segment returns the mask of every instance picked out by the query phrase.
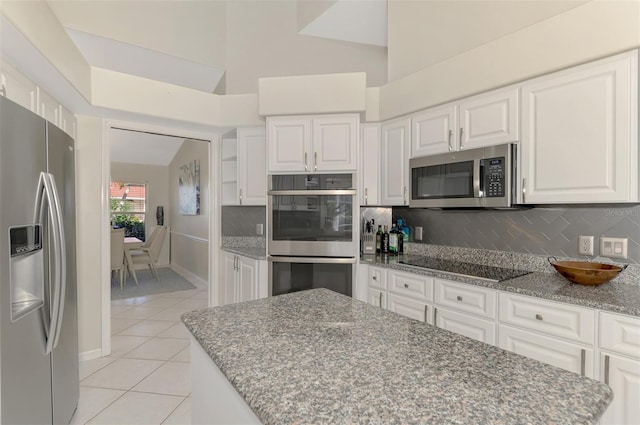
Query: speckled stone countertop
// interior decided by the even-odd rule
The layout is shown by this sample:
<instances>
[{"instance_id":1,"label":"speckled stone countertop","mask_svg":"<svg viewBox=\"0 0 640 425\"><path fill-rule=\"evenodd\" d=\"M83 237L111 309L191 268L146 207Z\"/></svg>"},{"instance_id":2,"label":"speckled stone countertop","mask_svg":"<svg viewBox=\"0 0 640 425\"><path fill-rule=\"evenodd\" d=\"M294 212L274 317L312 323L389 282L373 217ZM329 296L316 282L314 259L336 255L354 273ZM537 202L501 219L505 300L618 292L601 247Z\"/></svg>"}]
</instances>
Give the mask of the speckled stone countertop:
<instances>
[{"instance_id":1,"label":"speckled stone countertop","mask_svg":"<svg viewBox=\"0 0 640 425\"><path fill-rule=\"evenodd\" d=\"M611 282L596 286L589 286L574 284L568 281L558 273L535 272L522 276L497 282L454 274L402 264L398 262L400 256L385 256L363 255L360 259L361 263L401 270L496 289L535 297L635 316L640 316L640 285Z\"/></svg>"},{"instance_id":2,"label":"speckled stone countertop","mask_svg":"<svg viewBox=\"0 0 640 425\"><path fill-rule=\"evenodd\" d=\"M264 260L267 258L266 254L266 250L263 246L262 248L258 247L252 247L230 246L221 246L220 248L221 250L233 253L257 260Z\"/></svg>"},{"instance_id":3,"label":"speckled stone countertop","mask_svg":"<svg viewBox=\"0 0 640 425\"><path fill-rule=\"evenodd\" d=\"M182 314L182 321L262 422L266 424L389 424L427 424L594 424L612 400L612 390L602 383L381 309L325 289L316 289Z\"/></svg>"}]
</instances>

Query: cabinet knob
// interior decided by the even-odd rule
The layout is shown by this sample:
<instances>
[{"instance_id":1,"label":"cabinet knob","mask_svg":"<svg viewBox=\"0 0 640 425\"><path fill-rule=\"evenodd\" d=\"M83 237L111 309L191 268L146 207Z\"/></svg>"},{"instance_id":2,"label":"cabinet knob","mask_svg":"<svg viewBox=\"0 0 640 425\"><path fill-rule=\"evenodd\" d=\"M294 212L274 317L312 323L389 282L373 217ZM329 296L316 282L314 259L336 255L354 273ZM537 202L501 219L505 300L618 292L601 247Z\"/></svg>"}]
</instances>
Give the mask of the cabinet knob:
<instances>
[{"instance_id":1,"label":"cabinet knob","mask_svg":"<svg viewBox=\"0 0 640 425\"><path fill-rule=\"evenodd\" d=\"M537 319L535 320L539 320L542 321L543 320L543 316L539 314L536 314L535 318Z\"/></svg>"},{"instance_id":2,"label":"cabinet knob","mask_svg":"<svg viewBox=\"0 0 640 425\"><path fill-rule=\"evenodd\" d=\"M462 296L458 296L455 298L459 301L462 301L463 300Z\"/></svg>"},{"instance_id":3,"label":"cabinet knob","mask_svg":"<svg viewBox=\"0 0 640 425\"><path fill-rule=\"evenodd\" d=\"M377 277L376 276L372 276L372 280L376 281L377 279Z\"/></svg>"},{"instance_id":4,"label":"cabinet knob","mask_svg":"<svg viewBox=\"0 0 640 425\"><path fill-rule=\"evenodd\" d=\"M409 288L409 285L406 283L404 283L404 288Z\"/></svg>"}]
</instances>

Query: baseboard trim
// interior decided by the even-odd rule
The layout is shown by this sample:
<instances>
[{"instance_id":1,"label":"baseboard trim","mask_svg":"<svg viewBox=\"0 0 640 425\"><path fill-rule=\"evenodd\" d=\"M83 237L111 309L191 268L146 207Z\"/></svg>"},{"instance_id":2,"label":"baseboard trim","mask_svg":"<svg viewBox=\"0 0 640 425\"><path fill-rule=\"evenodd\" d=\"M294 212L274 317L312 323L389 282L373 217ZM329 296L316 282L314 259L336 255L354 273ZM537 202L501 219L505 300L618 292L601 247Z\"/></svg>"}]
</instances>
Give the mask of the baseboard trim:
<instances>
[{"instance_id":1,"label":"baseboard trim","mask_svg":"<svg viewBox=\"0 0 640 425\"><path fill-rule=\"evenodd\" d=\"M95 350L91 350L79 353L79 361L85 361L94 359L99 358L103 356L102 351L102 349L93 349Z\"/></svg>"},{"instance_id":2,"label":"baseboard trim","mask_svg":"<svg viewBox=\"0 0 640 425\"><path fill-rule=\"evenodd\" d=\"M195 285L196 287L204 289L208 288L209 282L203 279L199 276L192 272L176 264L171 264L169 267L178 274L187 280Z\"/></svg>"}]
</instances>

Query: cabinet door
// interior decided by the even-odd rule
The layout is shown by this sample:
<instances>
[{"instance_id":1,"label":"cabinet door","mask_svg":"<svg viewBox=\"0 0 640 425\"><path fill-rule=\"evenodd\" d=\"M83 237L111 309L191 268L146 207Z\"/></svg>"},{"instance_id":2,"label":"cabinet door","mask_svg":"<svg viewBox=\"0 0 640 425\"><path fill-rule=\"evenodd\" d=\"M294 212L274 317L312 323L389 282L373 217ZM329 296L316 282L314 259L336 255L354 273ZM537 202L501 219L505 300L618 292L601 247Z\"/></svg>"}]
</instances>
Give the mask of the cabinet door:
<instances>
[{"instance_id":1,"label":"cabinet door","mask_svg":"<svg viewBox=\"0 0 640 425\"><path fill-rule=\"evenodd\" d=\"M380 290L369 288L368 291L367 302L372 305L383 308L386 308L386 292Z\"/></svg>"},{"instance_id":2,"label":"cabinet door","mask_svg":"<svg viewBox=\"0 0 640 425\"><path fill-rule=\"evenodd\" d=\"M440 107L432 108L414 115L411 120L412 124L411 145L411 158L449 152L458 148L457 144L458 136L456 131L458 126L457 109L455 104L449 104Z\"/></svg>"},{"instance_id":3,"label":"cabinet door","mask_svg":"<svg viewBox=\"0 0 640 425\"><path fill-rule=\"evenodd\" d=\"M256 128L238 129L237 135L238 151L238 201L239 205L266 205L266 187L267 183L266 176L266 150L265 129L261 127Z\"/></svg>"},{"instance_id":4,"label":"cabinet door","mask_svg":"<svg viewBox=\"0 0 640 425\"><path fill-rule=\"evenodd\" d=\"M489 344L495 345L495 322L481 319L474 316L468 315L437 307L434 313L435 317L435 325L440 328Z\"/></svg>"},{"instance_id":5,"label":"cabinet door","mask_svg":"<svg viewBox=\"0 0 640 425\"><path fill-rule=\"evenodd\" d=\"M637 53L633 52L553 74L522 84L522 135L521 150L523 203L600 203L636 201L638 197L638 178L637 115L638 100L637 95Z\"/></svg>"},{"instance_id":6,"label":"cabinet door","mask_svg":"<svg viewBox=\"0 0 640 425\"><path fill-rule=\"evenodd\" d=\"M237 302L236 285L236 255L229 253L223 253L223 262L222 275L224 291L224 305Z\"/></svg>"},{"instance_id":7,"label":"cabinet door","mask_svg":"<svg viewBox=\"0 0 640 425\"><path fill-rule=\"evenodd\" d=\"M510 88L509 89L493 91L466 99L459 103L459 150L469 149L498 144L519 141L518 88Z\"/></svg>"},{"instance_id":8,"label":"cabinet door","mask_svg":"<svg viewBox=\"0 0 640 425\"><path fill-rule=\"evenodd\" d=\"M612 402L603 415L600 422L603 425L628 425L640 423L640 362L611 354L601 353L600 365L601 375L600 380L610 386L614 393L614 397Z\"/></svg>"},{"instance_id":9,"label":"cabinet door","mask_svg":"<svg viewBox=\"0 0 640 425\"><path fill-rule=\"evenodd\" d=\"M238 298L238 302L248 301L258 299L258 289L257 266L257 261L249 258L238 256L238 260L237 264L238 268L237 276Z\"/></svg>"},{"instance_id":10,"label":"cabinet door","mask_svg":"<svg viewBox=\"0 0 640 425\"><path fill-rule=\"evenodd\" d=\"M24 76L14 68L5 62L2 62L0 77L0 86L2 86L4 90L4 95L9 99L27 109L33 112L37 112L36 102L37 104L36 84Z\"/></svg>"},{"instance_id":11,"label":"cabinet door","mask_svg":"<svg viewBox=\"0 0 640 425\"><path fill-rule=\"evenodd\" d=\"M408 188L409 190L409 159L411 124L411 120L407 118L406 119L396 120L386 123L381 126L381 204L388 206L397 206L408 205L409 199Z\"/></svg>"},{"instance_id":12,"label":"cabinet door","mask_svg":"<svg viewBox=\"0 0 640 425\"><path fill-rule=\"evenodd\" d=\"M305 172L312 171L312 158L310 158L311 138L311 120L307 118L284 118L276 117L267 119L268 139L268 172Z\"/></svg>"},{"instance_id":13,"label":"cabinet door","mask_svg":"<svg viewBox=\"0 0 640 425\"><path fill-rule=\"evenodd\" d=\"M409 318L426 323L432 324L432 316L433 318L432 309L433 307L423 302L416 300L407 298L392 294L388 294L387 301L387 307L389 310Z\"/></svg>"},{"instance_id":14,"label":"cabinet door","mask_svg":"<svg viewBox=\"0 0 640 425\"><path fill-rule=\"evenodd\" d=\"M357 147L359 128L359 120L357 115L353 114L319 118L313 119L312 151L309 153L312 155L313 171L355 171L357 167Z\"/></svg>"},{"instance_id":15,"label":"cabinet door","mask_svg":"<svg viewBox=\"0 0 640 425\"><path fill-rule=\"evenodd\" d=\"M588 377L595 378L594 367L594 350L590 348L552 338L531 332L515 328L505 325L499 325L499 347L506 350L579 374L583 374Z\"/></svg>"},{"instance_id":16,"label":"cabinet door","mask_svg":"<svg viewBox=\"0 0 640 425\"><path fill-rule=\"evenodd\" d=\"M363 124L361 127L361 136L360 143L361 149L360 178L360 205L380 205L380 124Z\"/></svg>"}]
</instances>

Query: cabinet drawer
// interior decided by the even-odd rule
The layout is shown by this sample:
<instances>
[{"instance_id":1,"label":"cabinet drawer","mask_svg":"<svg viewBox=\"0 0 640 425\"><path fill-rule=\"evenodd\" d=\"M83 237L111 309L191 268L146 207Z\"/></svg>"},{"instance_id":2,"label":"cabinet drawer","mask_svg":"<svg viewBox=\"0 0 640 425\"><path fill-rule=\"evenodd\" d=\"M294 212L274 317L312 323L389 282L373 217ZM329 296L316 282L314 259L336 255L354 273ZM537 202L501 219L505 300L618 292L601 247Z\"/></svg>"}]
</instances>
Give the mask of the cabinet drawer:
<instances>
[{"instance_id":1,"label":"cabinet drawer","mask_svg":"<svg viewBox=\"0 0 640 425\"><path fill-rule=\"evenodd\" d=\"M432 309L433 307L422 302L415 300L406 298L393 294L389 294L387 298L387 309L399 314L421 322L432 324L433 320L432 321L433 314Z\"/></svg>"},{"instance_id":2,"label":"cabinet drawer","mask_svg":"<svg viewBox=\"0 0 640 425\"><path fill-rule=\"evenodd\" d=\"M600 321L599 344L600 348L605 349L625 355L640 358L640 318L600 312Z\"/></svg>"},{"instance_id":3,"label":"cabinet drawer","mask_svg":"<svg viewBox=\"0 0 640 425\"><path fill-rule=\"evenodd\" d=\"M439 305L451 307L466 312L493 319L495 318L496 291L471 285L458 283L440 279L435 279L435 303Z\"/></svg>"},{"instance_id":4,"label":"cabinet drawer","mask_svg":"<svg viewBox=\"0 0 640 425\"><path fill-rule=\"evenodd\" d=\"M388 289L390 292L420 300L429 301L433 301L433 278L416 274L394 271L388 271Z\"/></svg>"},{"instance_id":5,"label":"cabinet drawer","mask_svg":"<svg viewBox=\"0 0 640 425\"><path fill-rule=\"evenodd\" d=\"M500 293L500 321L506 323L523 327L536 331L546 333L550 335L569 339L587 344L593 345L595 339L594 335L595 311L570 305L507 293Z\"/></svg>"},{"instance_id":6,"label":"cabinet drawer","mask_svg":"<svg viewBox=\"0 0 640 425\"><path fill-rule=\"evenodd\" d=\"M499 325L499 347L506 350L576 373L595 379L594 364L594 349L581 346L523 330L504 325Z\"/></svg>"},{"instance_id":7,"label":"cabinet drawer","mask_svg":"<svg viewBox=\"0 0 640 425\"><path fill-rule=\"evenodd\" d=\"M477 318L477 317L437 307L434 312L435 320L435 326L488 344L495 345L495 322Z\"/></svg>"},{"instance_id":8,"label":"cabinet drawer","mask_svg":"<svg viewBox=\"0 0 640 425\"><path fill-rule=\"evenodd\" d=\"M369 267L368 274L368 287L373 288L386 289L386 270L381 268Z\"/></svg>"}]
</instances>

